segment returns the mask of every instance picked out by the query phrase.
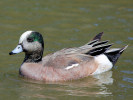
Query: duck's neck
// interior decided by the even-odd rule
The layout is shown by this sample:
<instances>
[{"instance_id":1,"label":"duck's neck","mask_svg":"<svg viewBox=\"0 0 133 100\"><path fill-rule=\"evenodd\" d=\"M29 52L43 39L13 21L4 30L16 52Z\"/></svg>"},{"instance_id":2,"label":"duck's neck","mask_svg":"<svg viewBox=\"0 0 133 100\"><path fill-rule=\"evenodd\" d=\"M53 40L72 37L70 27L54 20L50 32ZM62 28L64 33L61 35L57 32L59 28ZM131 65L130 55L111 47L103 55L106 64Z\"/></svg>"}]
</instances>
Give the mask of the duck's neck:
<instances>
[{"instance_id":1,"label":"duck's neck","mask_svg":"<svg viewBox=\"0 0 133 100\"><path fill-rule=\"evenodd\" d=\"M41 61L42 61L43 51L38 52L40 51L36 52L28 53L25 53L25 57L23 63L24 63L27 62L25 63L31 62L29 63L33 62L31 63L37 63Z\"/></svg>"}]
</instances>

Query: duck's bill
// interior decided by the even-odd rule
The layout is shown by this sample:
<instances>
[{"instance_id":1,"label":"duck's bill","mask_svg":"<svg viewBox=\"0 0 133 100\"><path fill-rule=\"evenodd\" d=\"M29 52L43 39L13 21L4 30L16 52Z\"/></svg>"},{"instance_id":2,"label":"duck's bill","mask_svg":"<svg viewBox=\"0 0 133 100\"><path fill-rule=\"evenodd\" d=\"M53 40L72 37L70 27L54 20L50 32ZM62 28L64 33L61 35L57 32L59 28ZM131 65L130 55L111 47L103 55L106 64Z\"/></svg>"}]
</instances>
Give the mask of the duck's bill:
<instances>
[{"instance_id":1,"label":"duck's bill","mask_svg":"<svg viewBox=\"0 0 133 100\"><path fill-rule=\"evenodd\" d=\"M23 50L23 49L21 45L17 45L17 46L13 51L8 54L11 55L19 53L24 51Z\"/></svg>"}]
</instances>

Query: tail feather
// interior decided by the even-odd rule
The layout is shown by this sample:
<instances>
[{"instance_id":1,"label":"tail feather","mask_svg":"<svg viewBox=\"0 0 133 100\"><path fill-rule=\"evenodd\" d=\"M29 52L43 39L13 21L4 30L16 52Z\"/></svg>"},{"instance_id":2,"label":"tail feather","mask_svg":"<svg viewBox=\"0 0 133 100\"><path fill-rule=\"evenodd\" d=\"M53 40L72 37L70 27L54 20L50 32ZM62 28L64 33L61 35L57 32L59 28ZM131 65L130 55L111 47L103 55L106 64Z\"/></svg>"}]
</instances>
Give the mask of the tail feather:
<instances>
[{"instance_id":1,"label":"tail feather","mask_svg":"<svg viewBox=\"0 0 133 100\"><path fill-rule=\"evenodd\" d=\"M120 56L123 52L128 46L129 45L126 46L122 48L112 49L108 50L104 53L112 63L114 66Z\"/></svg>"},{"instance_id":2,"label":"tail feather","mask_svg":"<svg viewBox=\"0 0 133 100\"><path fill-rule=\"evenodd\" d=\"M129 46L127 44L125 47L121 48L120 53L122 54L124 50Z\"/></svg>"}]
</instances>

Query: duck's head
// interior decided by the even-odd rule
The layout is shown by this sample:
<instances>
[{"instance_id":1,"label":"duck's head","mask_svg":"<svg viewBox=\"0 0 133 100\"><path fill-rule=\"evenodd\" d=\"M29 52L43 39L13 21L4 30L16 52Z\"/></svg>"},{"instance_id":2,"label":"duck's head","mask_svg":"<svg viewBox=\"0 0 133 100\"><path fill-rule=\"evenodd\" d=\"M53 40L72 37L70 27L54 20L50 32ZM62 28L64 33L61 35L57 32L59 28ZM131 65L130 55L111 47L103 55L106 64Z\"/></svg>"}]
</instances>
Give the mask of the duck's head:
<instances>
[{"instance_id":1,"label":"duck's head","mask_svg":"<svg viewBox=\"0 0 133 100\"><path fill-rule=\"evenodd\" d=\"M19 44L17 46L13 51L9 53L11 55L16 54L21 52L25 52L26 56L25 57L25 61L32 62L40 61L42 58L44 46L44 43L42 35L38 32L32 31L27 31L25 32L21 35L21 36L19 40Z\"/></svg>"}]
</instances>

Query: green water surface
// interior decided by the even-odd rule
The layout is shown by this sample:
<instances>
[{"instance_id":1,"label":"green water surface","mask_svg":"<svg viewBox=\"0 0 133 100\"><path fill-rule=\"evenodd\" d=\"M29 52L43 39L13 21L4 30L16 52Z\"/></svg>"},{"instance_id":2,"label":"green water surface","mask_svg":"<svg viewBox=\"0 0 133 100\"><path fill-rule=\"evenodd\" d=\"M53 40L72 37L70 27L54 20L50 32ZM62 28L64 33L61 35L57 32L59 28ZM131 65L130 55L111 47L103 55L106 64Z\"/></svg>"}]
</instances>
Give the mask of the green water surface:
<instances>
[{"instance_id":1,"label":"green water surface","mask_svg":"<svg viewBox=\"0 0 133 100\"><path fill-rule=\"evenodd\" d=\"M0 100L108 100L132 100L133 96L133 33L133 0L1 0L0 3ZM47 83L35 81L23 78L19 76L18 71L24 57L24 53L18 54L14 56L9 56L9 52L15 48L18 43L19 38L21 34L28 30L33 30L42 33L45 43L45 49L44 56L49 53L51 53L61 49L69 47L80 46L86 43L91 39L98 33L103 31L105 33L102 40L110 40L110 43L114 43L113 47L122 47L128 44L129 46L127 50L123 54L115 66L111 71L93 77L91 76L79 80L60 83Z\"/></svg>"}]
</instances>

